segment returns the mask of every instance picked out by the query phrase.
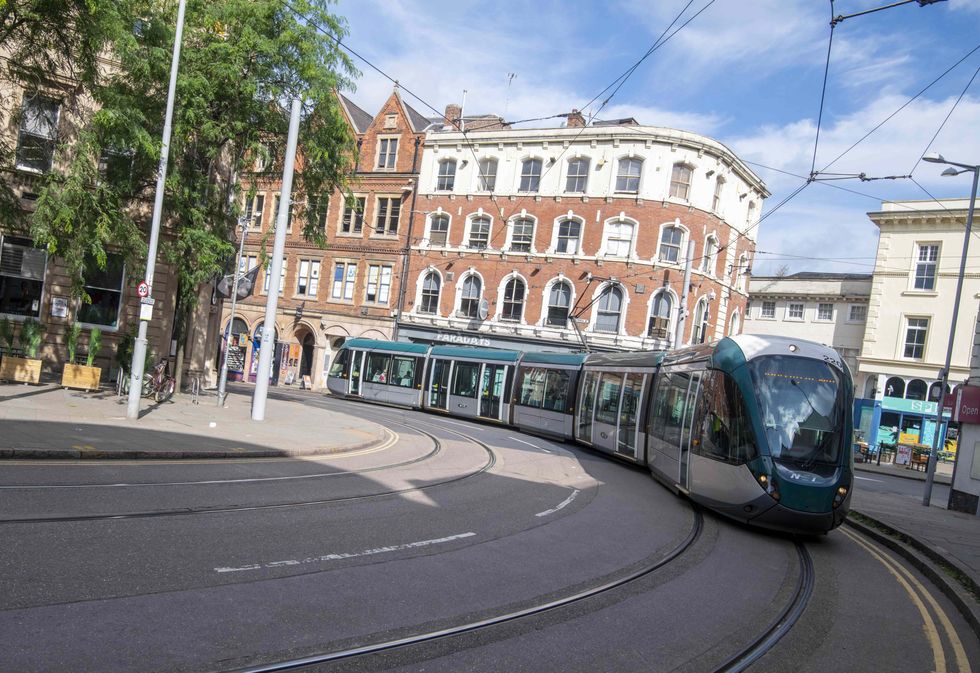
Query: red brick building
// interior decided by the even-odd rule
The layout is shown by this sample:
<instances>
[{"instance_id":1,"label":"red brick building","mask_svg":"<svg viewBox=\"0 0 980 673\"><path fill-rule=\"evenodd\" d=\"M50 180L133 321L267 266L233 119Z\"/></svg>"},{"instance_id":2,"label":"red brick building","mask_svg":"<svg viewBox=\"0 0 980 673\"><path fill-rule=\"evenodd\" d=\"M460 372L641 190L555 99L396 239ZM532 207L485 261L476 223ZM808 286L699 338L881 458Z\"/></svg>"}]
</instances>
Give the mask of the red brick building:
<instances>
[{"instance_id":1,"label":"red brick building","mask_svg":"<svg viewBox=\"0 0 980 673\"><path fill-rule=\"evenodd\" d=\"M747 300L747 279L755 248L755 225L768 192L762 181L722 143L690 132L637 125L633 119L586 126L580 114L572 112L564 129L470 129L465 135L452 127L436 127L426 135L419 179L418 216L424 220L415 227L398 334L402 340L463 343L537 350L580 350L584 340L593 351L664 348L711 340L740 331ZM683 288L689 241L695 244L688 289ZM686 324L677 336L685 294Z\"/></svg>"},{"instance_id":2,"label":"red brick building","mask_svg":"<svg viewBox=\"0 0 980 673\"><path fill-rule=\"evenodd\" d=\"M434 123L406 104L396 89L375 116L371 115L340 94L340 102L358 144L358 158L351 185L352 199L348 200L339 191L317 204L294 204L294 212L305 217L306 207L315 207L325 232L325 249L305 241L300 224L288 228L278 304L276 349L273 377L277 383L298 383L305 375L318 388L334 351L348 337L392 338L402 260L405 254L411 210L425 129ZM238 305L229 360L230 379L255 381L265 303L272 282L264 269L259 271L255 294ZM254 183L258 190L251 204L243 203L243 210L252 217L252 227L246 239L242 270L252 268L259 262L261 245L271 254L281 175L257 173L243 181L243 193ZM227 326L230 316L230 304L225 302L221 324Z\"/></svg>"}]
</instances>

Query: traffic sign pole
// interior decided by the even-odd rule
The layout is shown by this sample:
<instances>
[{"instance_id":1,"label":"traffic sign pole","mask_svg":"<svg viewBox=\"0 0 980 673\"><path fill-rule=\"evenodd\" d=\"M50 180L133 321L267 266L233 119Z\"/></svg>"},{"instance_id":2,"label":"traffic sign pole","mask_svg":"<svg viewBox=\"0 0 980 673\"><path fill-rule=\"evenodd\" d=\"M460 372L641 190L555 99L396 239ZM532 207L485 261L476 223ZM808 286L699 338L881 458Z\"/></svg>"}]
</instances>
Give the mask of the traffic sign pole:
<instances>
[{"instance_id":1,"label":"traffic sign pole","mask_svg":"<svg viewBox=\"0 0 980 673\"><path fill-rule=\"evenodd\" d=\"M242 226L242 230L234 276L234 282L232 287L230 317L224 332L225 344L222 365L218 385L217 402L219 407L224 406L226 395L226 386L228 374L228 359L230 348L231 332L236 315L237 297L240 277L241 263L244 243L248 232L248 217L243 217L240 221Z\"/></svg>"}]
</instances>

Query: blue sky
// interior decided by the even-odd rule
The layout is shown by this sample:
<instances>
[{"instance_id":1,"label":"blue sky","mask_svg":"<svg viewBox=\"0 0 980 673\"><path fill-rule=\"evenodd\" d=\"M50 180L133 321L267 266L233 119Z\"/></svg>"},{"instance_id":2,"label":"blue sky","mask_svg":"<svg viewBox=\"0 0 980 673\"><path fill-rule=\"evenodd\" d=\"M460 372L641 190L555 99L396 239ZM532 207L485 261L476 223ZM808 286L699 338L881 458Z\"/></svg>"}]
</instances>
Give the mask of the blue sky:
<instances>
[{"instance_id":1,"label":"blue sky","mask_svg":"<svg viewBox=\"0 0 980 673\"><path fill-rule=\"evenodd\" d=\"M689 0L610 0L603 2L424 0L339 0L335 10L348 19L348 44L440 111L450 102L460 102L465 88L467 113L494 112L512 120L550 115L582 107L646 52ZM716 0L644 62L598 117L634 116L643 124L691 130L723 141L745 160L804 176L810 173L830 27L830 0ZM980 43L980 0L949 0L922 8L915 3L843 21L835 29L816 167L820 170ZM929 199L911 180L862 182L849 180L828 183L860 192L861 196L815 182L760 224L756 276L774 272L785 263L791 270L871 272L878 232L865 213L880 209L881 200ZM913 174L918 183L937 198L969 197L970 177L940 178L941 167L916 161L980 66L980 49L827 170L876 176ZM951 160L980 164L980 78L978 74L931 147ZM391 84L358 61L362 75L351 98L372 114L391 92ZM762 214L772 210L804 181L773 170L752 166L773 192ZM835 0L834 15L847 14L887 4L893 0ZM677 27L711 0L693 0ZM406 100L425 115L432 111L406 94Z\"/></svg>"}]
</instances>

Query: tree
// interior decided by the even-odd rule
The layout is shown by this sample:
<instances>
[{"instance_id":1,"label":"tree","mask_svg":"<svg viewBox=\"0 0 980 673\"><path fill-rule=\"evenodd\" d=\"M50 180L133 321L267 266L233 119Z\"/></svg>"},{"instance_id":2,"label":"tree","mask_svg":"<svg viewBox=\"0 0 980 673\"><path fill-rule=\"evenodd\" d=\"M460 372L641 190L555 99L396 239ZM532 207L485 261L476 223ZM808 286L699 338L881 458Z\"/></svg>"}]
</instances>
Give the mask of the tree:
<instances>
[{"instance_id":1,"label":"tree","mask_svg":"<svg viewBox=\"0 0 980 673\"><path fill-rule=\"evenodd\" d=\"M288 123L288 101L298 95L305 101L298 145L304 166L296 181L296 201L309 201L345 185L354 163L354 142L337 102L335 90L352 86L349 78L357 73L335 41L345 35L345 23L328 11L328 0L188 0L179 68L165 200L161 257L175 269L178 279L178 344L182 344L186 316L196 302L199 286L225 270L234 251L234 228L240 209L238 176L261 160L271 171L280 168ZM81 47L75 70L98 110L75 138L66 168L48 176L28 226L35 241L64 259L76 284L72 292L84 298L83 269L92 259L103 267L109 250L125 251L131 271L144 268L146 230L156 177L177 9L175 0L77 0L75 28L90 32L74 38ZM53 0L16 3L50 19L62 3ZM305 219L304 235L322 244L322 236L311 217ZM108 60L93 59L100 53L112 54ZM0 9L0 31L5 27Z\"/></svg>"}]
</instances>

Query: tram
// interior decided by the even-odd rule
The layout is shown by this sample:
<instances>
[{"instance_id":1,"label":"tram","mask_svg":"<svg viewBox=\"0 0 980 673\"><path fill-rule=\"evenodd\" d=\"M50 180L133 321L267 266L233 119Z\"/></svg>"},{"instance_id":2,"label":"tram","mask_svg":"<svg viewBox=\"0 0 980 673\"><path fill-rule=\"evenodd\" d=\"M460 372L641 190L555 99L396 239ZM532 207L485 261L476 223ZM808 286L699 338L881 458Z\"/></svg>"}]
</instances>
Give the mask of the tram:
<instances>
[{"instance_id":1,"label":"tram","mask_svg":"<svg viewBox=\"0 0 980 673\"><path fill-rule=\"evenodd\" d=\"M511 426L526 432L576 442L618 458L644 466L667 487L723 515L753 525L790 532L826 533L842 523L849 508L853 479L853 457L849 447L852 427L853 387L849 371L833 348L810 342L775 336L737 335L712 343L674 350L600 354L542 353L355 339L345 342L328 373L328 390L335 395Z\"/></svg>"}]
</instances>

